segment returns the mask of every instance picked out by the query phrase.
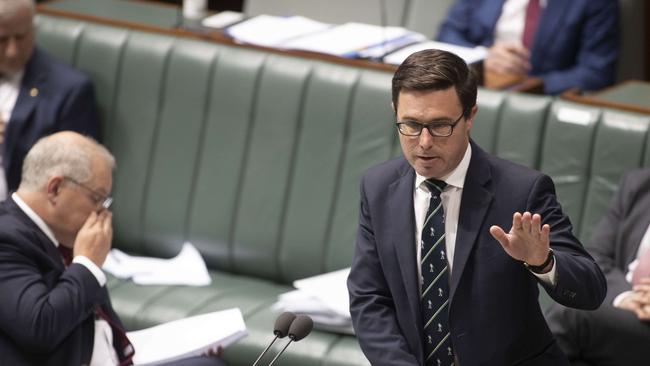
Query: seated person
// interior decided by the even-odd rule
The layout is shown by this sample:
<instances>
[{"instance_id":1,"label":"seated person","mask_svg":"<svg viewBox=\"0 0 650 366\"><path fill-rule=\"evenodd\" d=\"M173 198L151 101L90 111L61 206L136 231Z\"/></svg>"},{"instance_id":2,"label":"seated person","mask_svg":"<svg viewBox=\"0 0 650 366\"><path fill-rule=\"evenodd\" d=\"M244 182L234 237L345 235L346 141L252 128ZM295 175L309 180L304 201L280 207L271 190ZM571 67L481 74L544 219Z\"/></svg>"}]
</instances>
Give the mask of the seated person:
<instances>
[{"instance_id":1,"label":"seated person","mask_svg":"<svg viewBox=\"0 0 650 366\"><path fill-rule=\"evenodd\" d=\"M650 288L650 215L650 168L627 173L622 179L618 191L607 212L594 231L589 247L593 256L602 269L606 277L608 286L607 296L603 304L598 310L591 312L570 309L555 305L550 308L547 314L549 325L560 346L575 365L613 366L626 365L645 365L650 358Z\"/></svg>"},{"instance_id":2,"label":"seated person","mask_svg":"<svg viewBox=\"0 0 650 366\"><path fill-rule=\"evenodd\" d=\"M15 191L20 181L22 163L26 153L39 138L57 131L71 130L99 139L100 128L94 93L92 85L87 77L58 61L39 48L34 46L34 5L33 0L0 0L0 193L0 201L5 199L8 193Z\"/></svg>"},{"instance_id":3,"label":"seated person","mask_svg":"<svg viewBox=\"0 0 650 366\"><path fill-rule=\"evenodd\" d=\"M541 78L544 83L544 91L548 94L556 94L573 87L583 90L597 90L614 83L619 46L618 1L613 0L456 0L437 34L439 41L471 47L476 46L489 47L488 57L485 61L486 70L499 73L532 75Z\"/></svg>"},{"instance_id":4,"label":"seated person","mask_svg":"<svg viewBox=\"0 0 650 366\"><path fill-rule=\"evenodd\" d=\"M0 317L0 365L36 365L40 366L81 365L130 365L134 350L125 333L121 321L113 309L105 286L106 278L101 267L111 247L112 235L112 215L108 208L111 202L112 173L115 163L113 156L102 146L91 139L69 130L40 139L26 155L20 188L0 205ZM213 357L197 357L183 360L173 365L221 365L220 361Z\"/></svg>"}]
</instances>

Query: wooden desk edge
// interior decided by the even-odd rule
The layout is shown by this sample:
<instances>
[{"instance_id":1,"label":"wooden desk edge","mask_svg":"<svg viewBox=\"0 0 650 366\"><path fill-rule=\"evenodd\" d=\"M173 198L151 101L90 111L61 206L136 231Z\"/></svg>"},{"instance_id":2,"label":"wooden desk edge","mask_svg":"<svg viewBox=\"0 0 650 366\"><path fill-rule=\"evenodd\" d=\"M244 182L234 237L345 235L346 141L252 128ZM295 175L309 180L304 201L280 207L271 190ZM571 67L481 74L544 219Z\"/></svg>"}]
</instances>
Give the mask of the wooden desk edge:
<instances>
[{"instance_id":1,"label":"wooden desk edge","mask_svg":"<svg viewBox=\"0 0 650 366\"><path fill-rule=\"evenodd\" d=\"M650 114L650 107L646 108L627 104L608 101L597 99L587 96L581 95L579 90L574 88L575 89L570 89L564 92L560 95L561 98L572 102L600 107L616 109L628 111L645 114ZM605 90L610 90L614 87L610 87L594 95L602 94ZM620 85L623 85L628 82L625 82Z\"/></svg>"}]
</instances>

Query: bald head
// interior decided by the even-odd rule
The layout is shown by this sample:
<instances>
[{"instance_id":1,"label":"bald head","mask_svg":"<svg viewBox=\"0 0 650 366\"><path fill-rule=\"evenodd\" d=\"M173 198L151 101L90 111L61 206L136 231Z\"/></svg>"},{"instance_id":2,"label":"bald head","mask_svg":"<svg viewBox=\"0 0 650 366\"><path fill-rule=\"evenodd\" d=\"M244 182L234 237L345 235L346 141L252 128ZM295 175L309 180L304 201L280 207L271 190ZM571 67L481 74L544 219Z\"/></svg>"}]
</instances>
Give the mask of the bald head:
<instances>
[{"instance_id":1,"label":"bald head","mask_svg":"<svg viewBox=\"0 0 650 366\"><path fill-rule=\"evenodd\" d=\"M86 183L92 179L92 164L102 164L110 171L114 169L115 159L106 148L92 139L71 131L63 131L40 139L30 150L24 160L21 181L19 190L34 191L45 189L49 179L53 177L69 177L80 183Z\"/></svg>"},{"instance_id":2,"label":"bald head","mask_svg":"<svg viewBox=\"0 0 650 366\"><path fill-rule=\"evenodd\" d=\"M0 20L10 16L21 10L26 10L33 15L35 12L35 5L33 0L0 0Z\"/></svg>"}]
</instances>

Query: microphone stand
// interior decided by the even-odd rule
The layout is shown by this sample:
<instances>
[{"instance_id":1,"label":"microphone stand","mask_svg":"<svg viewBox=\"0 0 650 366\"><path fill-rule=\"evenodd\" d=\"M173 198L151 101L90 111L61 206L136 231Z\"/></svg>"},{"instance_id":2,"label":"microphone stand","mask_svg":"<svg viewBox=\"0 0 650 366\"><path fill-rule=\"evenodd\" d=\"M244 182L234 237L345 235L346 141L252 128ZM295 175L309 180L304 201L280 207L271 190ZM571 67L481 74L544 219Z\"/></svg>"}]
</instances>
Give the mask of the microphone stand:
<instances>
[{"instance_id":1,"label":"microphone stand","mask_svg":"<svg viewBox=\"0 0 650 366\"><path fill-rule=\"evenodd\" d=\"M290 340L284 347L273 359L268 365L268 366L272 366L275 362L280 356L287 348L293 341L294 340Z\"/></svg>"}]
</instances>

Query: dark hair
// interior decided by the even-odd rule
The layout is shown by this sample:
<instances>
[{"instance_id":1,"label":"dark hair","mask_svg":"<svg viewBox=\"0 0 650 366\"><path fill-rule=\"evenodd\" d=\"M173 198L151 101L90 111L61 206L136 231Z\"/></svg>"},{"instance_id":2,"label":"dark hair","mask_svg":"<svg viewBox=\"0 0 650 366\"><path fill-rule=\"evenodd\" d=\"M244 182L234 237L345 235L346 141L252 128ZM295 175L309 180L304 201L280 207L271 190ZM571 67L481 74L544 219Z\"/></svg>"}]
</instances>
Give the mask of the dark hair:
<instances>
[{"instance_id":1,"label":"dark hair","mask_svg":"<svg viewBox=\"0 0 650 366\"><path fill-rule=\"evenodd\" d=\"M435 49L428 49L411 54L399 67L392 78L392 99L395 110L397 110L399 93L402 89L422 91L431 90L431 91L444 90L454 86L462 107L464 116L467 117L476 103L477 91L477 83L476 78L461 57L449 52Z\"/></svg>"}]
</instances>

